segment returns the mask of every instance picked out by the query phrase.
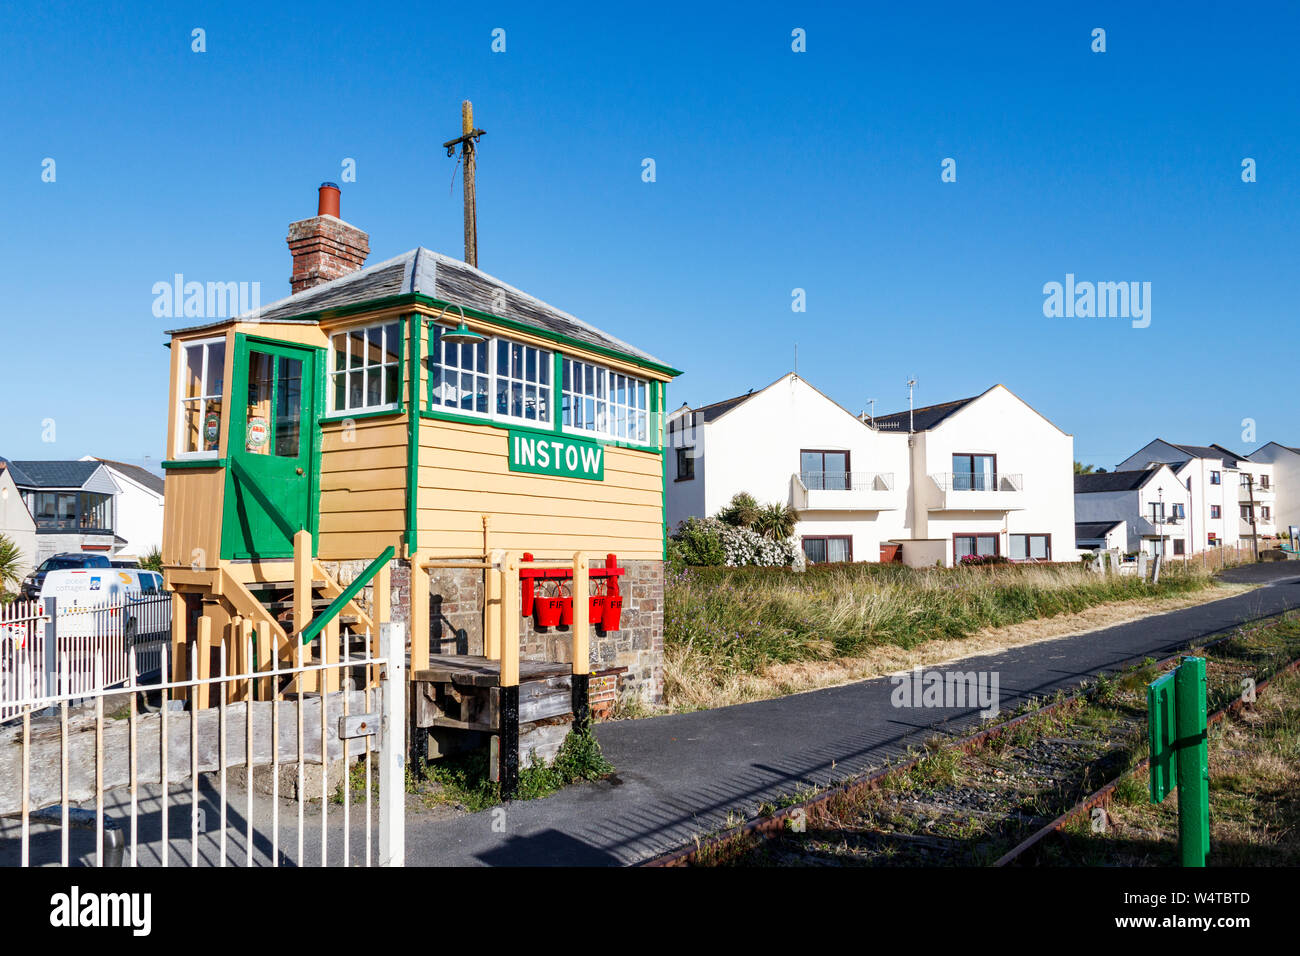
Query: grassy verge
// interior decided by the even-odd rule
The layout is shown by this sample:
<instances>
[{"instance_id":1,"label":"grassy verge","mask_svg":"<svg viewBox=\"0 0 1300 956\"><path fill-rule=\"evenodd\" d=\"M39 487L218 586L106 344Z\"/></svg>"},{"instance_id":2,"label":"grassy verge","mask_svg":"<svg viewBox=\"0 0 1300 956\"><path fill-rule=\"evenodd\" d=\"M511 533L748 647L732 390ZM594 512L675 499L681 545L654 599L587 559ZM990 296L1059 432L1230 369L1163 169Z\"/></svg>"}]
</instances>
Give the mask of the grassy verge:
<instances>
[{"instance_id":1,"label":"grassy verge","mask_svg":"<svg viewBox=\"0 0 1300 956\"><path fill-rule=\"evenodd\" d=\"M1183 600L1186 604L1213 593L1211 576L1196 565L1168 567L1157 586L1133 576L1097 575L1074 565L1012 565L922 570L899 565L855 564L814 567L802 573L770 568L690 568L668 575L665 591L665 700L675 710L714 707L824 685L817 675L818 666L833 662L875 660L874 666L847 668L844 680L911 666L911 651L938 643L966 642L978 634L1031 621L1078 614L1105 605Z\"/></svg>"}]
</instances>

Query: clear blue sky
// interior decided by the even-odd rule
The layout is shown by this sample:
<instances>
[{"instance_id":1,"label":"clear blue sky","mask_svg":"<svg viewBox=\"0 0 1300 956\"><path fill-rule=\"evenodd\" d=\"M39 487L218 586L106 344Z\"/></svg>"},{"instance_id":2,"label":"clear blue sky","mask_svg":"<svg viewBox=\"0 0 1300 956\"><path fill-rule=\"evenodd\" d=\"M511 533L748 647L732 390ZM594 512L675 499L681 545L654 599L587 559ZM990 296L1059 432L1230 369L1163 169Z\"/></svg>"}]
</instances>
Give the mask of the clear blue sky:
<instances>
[{"instance_id":1,"label":"clear blue sky","mask_svg":"<svg viewBox=\"0 0 1300 956\"><path fill-rule=\"evenodd\" d=\"M878 414L906 408L906 376L918 377L918 405L969 396L1001 381L1075 437L1076 457L1108 468L1151 438L1226 445L1246 453L1269 439L1300 445L1295 350L1300 106L1295 53L1300 17L1294 4L1175 3L822 6L659 4L642 5L297 4L10 5L1 36L0 285L6 356L0 371L0 454L17 458L162 456L166 418L166 328L187 323L154 318L152 286L178 272L195 281L260 281L264 303L288 294L287 224L315 213L315 187L355 158L358 182L343 184L342 216L370 233L373 263L419 245L462 256L460 190L440 143L458 134L460 100L472 98L483 138L478 169L481 267L655 354L686 372L669 391L670 405L705 403L764 385L790 369L797 341L801 374L854 411L876 397ZM1126 319L1045 319L1042 286L1069 273L1082 280L1151 282L1151 327L1135 330ZM791 289L806 289L807 313L791 313ZM939 181L944 157L957 160L957 183ZM1256 159L1258 182L1241 182L1242 158ZM191 53L192 28L205 29L207 53ZM791 52L793 28L807 30L807 53ZM1092 28L1106 29L1106 53L1090 51ZM1258 442L1242 442L1240 421L1256 419ZM642 158L656 159L657 182L641 182ZM492 29L506 29L506 53L491 53ZM41 182L43 158L56 160L57 182ZM53 418L58 441L42 444L42 420Z\"/></svg>"}]
</instances>

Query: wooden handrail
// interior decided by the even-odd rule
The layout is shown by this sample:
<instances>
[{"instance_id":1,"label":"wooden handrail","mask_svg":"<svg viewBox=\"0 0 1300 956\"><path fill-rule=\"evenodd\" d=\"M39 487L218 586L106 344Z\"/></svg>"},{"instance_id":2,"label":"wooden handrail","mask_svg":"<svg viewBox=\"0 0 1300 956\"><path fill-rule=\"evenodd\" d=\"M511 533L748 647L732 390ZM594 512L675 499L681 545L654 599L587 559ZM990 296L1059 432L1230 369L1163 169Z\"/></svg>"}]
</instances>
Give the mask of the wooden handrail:
<instances>
[{"instance_id":1,"label":"wooden handrail","mask_svg":"<svg viewBox=\"0 0 1300 956\"><path fill-rule=\"evenodd\" d=\"M395 548L390 545L355 579L341 592L322 613L314 618L309 625L299 633L300 642L305 645L315 638L327 624L335 618L395 555Z\"/></svg>"}]
</instances>

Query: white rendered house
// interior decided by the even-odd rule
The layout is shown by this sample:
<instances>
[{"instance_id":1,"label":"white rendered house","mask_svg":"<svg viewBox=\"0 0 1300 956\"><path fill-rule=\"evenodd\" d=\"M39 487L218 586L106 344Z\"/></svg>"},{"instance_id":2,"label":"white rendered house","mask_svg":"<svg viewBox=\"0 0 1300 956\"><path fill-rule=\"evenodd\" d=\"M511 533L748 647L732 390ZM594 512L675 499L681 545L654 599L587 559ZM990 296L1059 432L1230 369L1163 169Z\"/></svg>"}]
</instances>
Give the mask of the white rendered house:
<instances>
[{"instance_id":1,"label":"white rendered house","mask_svg":"<svg viewBox=\"0 0 1300 956\"><path fill-rule=\"evenodd\" d=\"M1243 483L1243 468L1259 482L1268 470L1252 464L1245 458L1217 444L1206 446L1177 444L1157 438L1119 464L1118 471L1143 469L1154 463L1168 463L1189 492L1187 508L1188 546L1193 553L1215 547L1249 545L1250 525L1248 510L1251 487ZM1254 490L1258 510L1256 519L1261 537L1276 533L1276 524L1272 513L1273 501L1263 504L1258 501L1262 490L1258 485ZM1268 513L1268 525L1263 523L1264 513ZM1268 483L1272 485L1272 475L1268 474Z\"/></svg>"},{"instance_id":2,"label":"white rendered house","mask_svg":"<svg viewBox=\"0 0 1300 956\"><path fill-rule=\"evenodd\" d=\"M1274 530L1279 533L1286 531L1291 527L1300 527L1300 448L1269 442L1248 456L1251 467L1259 465L1271 466L1269 481L1273 509L1272 514ZM1262 474L1255 483L1257 500L1264 500L1261 495L1263 478Z\"/></svg>"},{"instance_id":3,"label":"white rendered house","mask_svg":"<svg viewBox=\"0 0 1300 956\"><path fill-rule=\"evenodd\" d=\"M897 559L915 566L952 565L968 555L1002 555L1015 560L1076 560L1073 494L1073 439L1000 384L976 397L863 421L791 373L764 389L696 409L683 406L669 417L668 519L671 528L685 517L714 515L739 491L748 491L761 502L783 501L800 511L796 533L811 561L875 561Z\"/></svg>"},{"instance_id":4,"label":"white rendered house","mask_svg":"<svg viewBox=\"0 0 1300 956\"><path fill-rule=\"evenodd\" d=\"M1187 541L1189 493L1183 482L1168 464L1156 463L1145 469L1074 475L1074 494L1076 527L1081 531L1078 541L1080 547L1117 547L1127 552L1145 551L1152 556L1162 553L1172 556L1180 556L1190 553ZM1124 537L1120 543L1111 528L1104 545L1091 544L1098 538L1096 525L1104 522L1117 522L1123 525Z\"/></svg>"},{"instance_id":5,"label":"white rendered house","mask_svg":"<svg viewBox=\"0 0 1300 956\"><path fill-rule=\"evenodd\" d=\"M141 467L117 461L86 456L81 460L99 462L109 471L120 492L115 499L116 515L116 534L126 540L116 557L123 560L142 559L152 551L161 547L163 525L164 479Z\"/></svg>"}]
</instances>

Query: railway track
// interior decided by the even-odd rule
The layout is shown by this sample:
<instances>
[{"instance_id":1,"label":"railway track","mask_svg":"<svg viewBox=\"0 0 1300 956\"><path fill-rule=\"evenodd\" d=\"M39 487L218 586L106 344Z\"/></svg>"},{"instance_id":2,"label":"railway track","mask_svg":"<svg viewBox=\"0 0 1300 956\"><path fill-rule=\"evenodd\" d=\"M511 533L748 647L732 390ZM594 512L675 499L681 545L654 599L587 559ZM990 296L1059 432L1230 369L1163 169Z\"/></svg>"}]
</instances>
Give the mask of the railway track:
<instances>
[{"instance_id":1,"label":"railway track","mask_svg":"<svg viewBox=\"0 0 1300 956\"><path fill-rule=\"evenodd\" d=\"M647 865L1007 865L1027 861L1036 847L1110 799L1118 783L1145 767L1146 684L1185 655L1179 654L1090 682L1080 690L956 740L935 740L913 758L816 793L763 808L757 817L654 860ZM1277 673L1300 666L1300 618L1288 613L1188 649L1207 656L1213 721L1241 707L1240 679L1253 676L1258 691Z\"/></svg>"}]
</instances>

